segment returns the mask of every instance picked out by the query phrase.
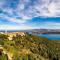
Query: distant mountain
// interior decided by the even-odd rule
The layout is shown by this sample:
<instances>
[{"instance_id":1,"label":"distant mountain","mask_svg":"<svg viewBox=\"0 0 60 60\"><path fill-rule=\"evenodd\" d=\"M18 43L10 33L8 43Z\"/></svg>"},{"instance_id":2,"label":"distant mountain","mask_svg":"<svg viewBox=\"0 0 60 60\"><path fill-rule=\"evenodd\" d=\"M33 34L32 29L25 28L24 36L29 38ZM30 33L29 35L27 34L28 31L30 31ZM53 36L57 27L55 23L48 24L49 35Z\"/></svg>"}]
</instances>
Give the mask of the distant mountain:
<instances>
[{"instance_id":1,"label":"distant mountain","mask_svg":"<svg viewBox=\"0 0 60 60\"><path fill-rule=\"evenodd\" d=\"M39 34L60 34L60 29L30 29L28 30L7 30L7 32L28 32L34 34L32 33ZM0 30L0 32L5 32L5 30Z\"/></svg>"},{"instance_id":2,"label":"distant mountain","mask_svg":"<svg viewBox=\"0 0 60 60\"><path fill-rule=\"evenodd\" d=\"M33 34L60 34L60 29L33 29L28 31L31 32Z\"/></svg>"}]
</instances>

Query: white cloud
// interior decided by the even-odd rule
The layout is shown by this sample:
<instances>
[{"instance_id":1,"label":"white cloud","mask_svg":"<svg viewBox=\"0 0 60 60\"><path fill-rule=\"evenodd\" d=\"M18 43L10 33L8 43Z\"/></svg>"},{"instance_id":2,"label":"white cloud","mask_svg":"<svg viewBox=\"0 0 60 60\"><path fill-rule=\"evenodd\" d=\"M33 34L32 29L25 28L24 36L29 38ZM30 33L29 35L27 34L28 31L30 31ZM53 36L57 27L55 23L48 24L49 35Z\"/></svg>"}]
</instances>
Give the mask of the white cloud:
<instances>
[{"instance_id":1,"label":"white cloud","mask_svg":"<svg viewBox=\"0 0 60 60\"><path fill-rule=\"evenodd\" d=\"M60 29L60 23L58 22L44 22L39 25L41 25L40 28L51 29Z\"/></svg>"},{"instance_id":2,"label":"white cloud","mask_svg":"<svg viewBox=\"0 0 60 60\"><path fill-rule=\"evenodd\" d=\"M26 22L26 20L19 19L12 17L7 16L3 14L1 14L0 17L1 18L8 20L10 22L17 23L18 24L22 24Z\"/></svg>"},{"instance_id":3,"label":"white cloud","mask_svg":"<svg viewBox=\"0 0 60 60\"><path fill-rule=\"evenodd\" d=\"M59 13L60 15L60 2L56 2L58 3L51 3L48 8L50 14L54 16L60 16Z\"/></svg>"},{"instance_id":4,"label":"white cloud","mask_svg":"<svg viewBox=\"0 0 60 60\"><path fill-rule=\"evenodd\" d=\"M22 0L24 1L20 0L20 2L17 7L16 11L18 15L22 17L24 20L24 16L27 17L26 19L30 18L28 19L35 17L41 16L48 17L60 17L60 0L56 0L58 1L54 0L50 1L52 0L36 0L32 2L33 4L34 5L29 4L31 3L31 0ZM27 9L24 8L27 6ZM21 9L21 7L22 7L22 8Z\"/></svg>"},{"instance_id":5,"label":"white cloud","mask_svg":"<svg viewBox=\"0 0 60 60\"><path fill-rule=\"evenodd\" d=\"M41 16L41 17L60 17L60 0L19 0L19 3L17 4L17 7L15 9L10 7L8 3L7 3L8 7L4 7L5 4L5 5L7 0L2 0L0 1L0 8L3 12L2 12L3 14L0 14L0 18L3 18L11 22L17 23L17 24L23 24L28 21L27 20L30 20L35 17ZM12 28L12 29L19 29L19 27L21 27L21 30L23 28L23 29L28 29L33 27L29 27L29 26L21 26L19 25L19 27L16 26L16 28L14 26L8 26L8 29L11 29ZM52 24L53 27L53 24L54 24L54 26L56 25L56 26L58 26L59 28L60 24L57 24L57 23L50 23L50 25L47 23L48 26L51 26L51 24ZM21 19L18 19L16 17L18 16L21 17ZM4 29L4 28L2 28L2 26L1 26L1 29ZM17 16L13 17L16 14ZM7 13L7 15L3 13ZM8 15L10 15L10 17ZM4 27L6 27L3 25ZM11 17L11 16L13 16Z\"/></svg>"},{"instance_id":6,"label":"white cloud","mask_svg":"<svg viewBox=\"0 0 60 60\"><path fill-rule=\"evenodd\" d=\"M9 25L0 25L0 30L23 30L32 29L34 28L29 26L23 25L15 26Z\"/></svg>"},{"instance_id":7,"label":"white cloud","mask_svg":"<svg viewBox=\"0 0 60 60\"><path fill-rule=\"evenodd\" d=\"M3 12L6 12L10 15L14 15L14 13L18 15L16 16L20 16L22 19L22 21L25 20L23 21L31 19L34 17L42 16L45 17L60 17L60 0L33 0L35 1L29 0L19 0L19 3L18 3L16 8L15 9L10 7L2 7L6 4L6 0L3 0L1 3L0 7L2 8ZM8 4L7 4L8 6L10 5ZM15 21L17 22L16 19ZM5 3L4 4L4 2L5 2ZM1 7L1 5L2 5L2 6ZM12 21L12 20L11 19L11 21Z\"/></svg>"},{"instance_id":8,"label":"white cloud","mask_svg":"<svg viewBox=\"0 0 60 60\"><path fill-rule=\"evenodd\" d=\"M60 23L56 22L43 22L47 25L54 26L60 26Z\"/></svg>"}]
</instances>

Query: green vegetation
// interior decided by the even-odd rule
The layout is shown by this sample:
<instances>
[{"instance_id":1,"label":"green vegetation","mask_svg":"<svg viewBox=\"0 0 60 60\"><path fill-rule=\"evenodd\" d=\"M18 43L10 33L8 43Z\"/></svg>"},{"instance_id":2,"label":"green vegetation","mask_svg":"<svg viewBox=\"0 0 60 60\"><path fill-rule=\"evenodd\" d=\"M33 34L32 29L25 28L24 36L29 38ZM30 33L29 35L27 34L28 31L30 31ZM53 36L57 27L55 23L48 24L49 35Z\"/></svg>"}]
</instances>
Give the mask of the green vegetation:
<instances>
[{"instance_id":1,"label":"green vegetation","mask_svg":"<svg viewBox=\"0 0 60 60\"><path fill-rule=\"evenodd\" d=\"M59 48L60 42L59 44L60 41L52 41L45 38L40 37L36 36L26 33L25 32L25 36L16 35L16 37L13 36L13 39L11 40L8 39L8 36L1 34L0 35L0 46L1 44L0 49L1 49L0 53L0 60L10 60L8 59L15 60L59 60L60 58L60 46ZM3 52L4 50L5 52L6 53ZM1 47L2 47L3 48L1 48Z\"/></svg>"}]
</instances>

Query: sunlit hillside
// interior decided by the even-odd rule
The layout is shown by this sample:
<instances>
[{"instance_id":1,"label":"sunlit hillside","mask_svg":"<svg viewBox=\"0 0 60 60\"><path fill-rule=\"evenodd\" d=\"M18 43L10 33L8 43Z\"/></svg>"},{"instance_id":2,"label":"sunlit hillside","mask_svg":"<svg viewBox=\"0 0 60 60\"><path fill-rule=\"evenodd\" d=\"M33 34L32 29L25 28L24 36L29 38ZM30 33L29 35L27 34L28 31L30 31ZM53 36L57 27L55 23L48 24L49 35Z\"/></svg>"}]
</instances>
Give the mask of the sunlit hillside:
<instances>
[{"instance_id":1,"label":"sunlit hillside","mask_svg":"<svg viewBox=\"0 0 60 60\"><path fill-rule=\"evenodd\" d=\"M9 35L1 34L0 35L0 60L59 60L60 58L60 41L56 41L48 40L48 39L36 36L26 33L24 33L26 34L22 36L18 34L15 35L17 36L13 36L12 39L13 40L9 40L8 36L9 38Z\"/></svg>"}]
</instances>

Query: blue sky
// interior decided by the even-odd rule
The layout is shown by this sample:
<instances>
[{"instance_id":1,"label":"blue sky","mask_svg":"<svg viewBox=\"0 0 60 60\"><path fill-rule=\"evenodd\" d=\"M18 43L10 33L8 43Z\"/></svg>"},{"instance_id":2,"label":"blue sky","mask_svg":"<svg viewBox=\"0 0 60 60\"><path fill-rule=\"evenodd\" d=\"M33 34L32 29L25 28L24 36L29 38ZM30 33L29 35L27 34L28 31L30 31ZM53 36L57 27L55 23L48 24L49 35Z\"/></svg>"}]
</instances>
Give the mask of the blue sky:
<instances>
[{"instance_id":1,"label":"blue sky","mask_svg":"<svg viewBox=\"0 0 60 60\"><path fill-rule=\"evenodd\" d=\"M6 30L4 29L11 30L18 30L33 29L38 29L36 28L41 29L39 28L48 29L60 29L60 0L0 0L0 30Z\"/></svg>"}]
</instances>

